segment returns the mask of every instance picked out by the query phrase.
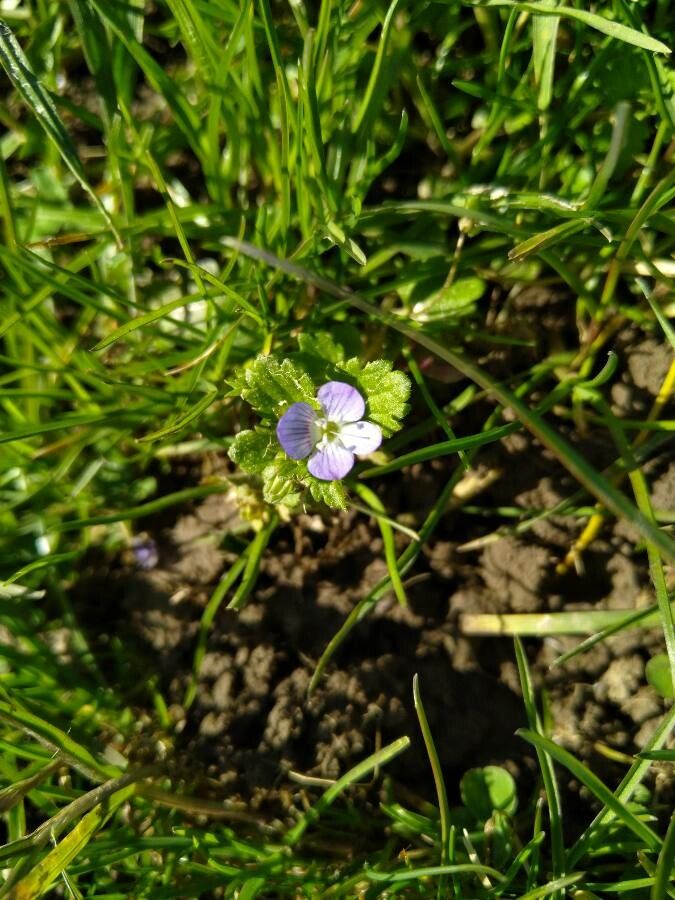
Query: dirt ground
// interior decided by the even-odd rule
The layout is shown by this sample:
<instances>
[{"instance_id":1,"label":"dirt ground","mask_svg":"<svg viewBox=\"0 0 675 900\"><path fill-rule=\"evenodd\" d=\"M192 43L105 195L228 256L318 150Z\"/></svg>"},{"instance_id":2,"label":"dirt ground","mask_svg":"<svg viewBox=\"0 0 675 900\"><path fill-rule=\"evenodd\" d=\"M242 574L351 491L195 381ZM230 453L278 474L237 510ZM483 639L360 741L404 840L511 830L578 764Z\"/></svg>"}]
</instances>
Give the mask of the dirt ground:
<instances>
[{"instance_id":1,"label":"dirt ground","mask_svg":"<svg viewBox=\"0 0 675 900\"><path fill-rule=\"evenodd\" d=\"M129 670L121 673L110 664L109 676L141 712L150 705L143 685L149 672L156 675L178 729L174 756L194 773L201 770L221 796L245 800L249 808L277 812L295 773L333 780L383 744L407 733L414 746L387 769L408 790L433 801L431 774L412 704L412 676L418 672L424 703L451 794L466 768L493 762L509 767L527 791L534 786L535 764L528 746L513 734L525 722L512 643L506 638L465 636L460 625L465 612L529 612L568 609L631 608L652 602L644 551L636 551L627 525L609 522L583 559L583 571L557 575L555 569L585 521L550 517L519 537L509 536L471 551L462 547L504 522L451 505L408 579L409 609L388 594L348 637L310 698L306 692L318 658L351 609L386 572L377 525L360 513L302 515L277 531L265 555L258 584L242 612L219 611L211 628L195 701L187 711L183 707L200 618L210 594L235 556L232 549L241 523L231 497L217 494L176 517L143 521L159 552L155 566L145 569L130 559L90 560L74 590L78 612L103 661L113 633L133 648ZM580 639L560 637L525 642L538 687L547 691L557 739L614 784L626 768L601 753L601 745L629 754L644 746L664 711L664 703L644 681L645 662L662 648L659 630L629 630L550 671L551 662ZM523 431L481 452L475 470L485 483L474 503L487 507L550 508L576 490L573 480ZM665 373L669 356L658 344L629 332L616 342L622 372L610 395L624 415L645 415ZM376 487L390 513L405 512L414 528L419 525L456 464L448 457L383 478ZM673 510L675 468L664 451L647 466L656 508ZM568 434L598 466L612 461L612 450L570 430ZM139 740L138 757L154 753ZM665 772L652 787L667 789ZM105 596L104 612L91 598ZM566 788L573 797L578 788L572 780ZM398 534L401 550L408 539Z\"/></svg>"}]
</instances>

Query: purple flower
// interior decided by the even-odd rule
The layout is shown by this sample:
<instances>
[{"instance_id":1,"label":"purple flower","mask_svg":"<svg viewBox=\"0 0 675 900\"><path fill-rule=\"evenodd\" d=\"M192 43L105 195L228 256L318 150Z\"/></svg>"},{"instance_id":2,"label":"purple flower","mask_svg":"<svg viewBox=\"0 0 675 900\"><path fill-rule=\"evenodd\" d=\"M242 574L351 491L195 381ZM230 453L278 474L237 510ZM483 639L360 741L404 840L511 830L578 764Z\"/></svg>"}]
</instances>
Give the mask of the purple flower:
<instances>
[{"instance_id":1,"label":"purple flower","mask_svg":"<svg viewBox=\"0 0 675 900\"><path fill-rule=\"evenodd\" d=\"M156 543L151 537L135 536L132 540L132 548L138 567L144 570L149 570L155 568L159 561L159 551Z\"/></svg>"},{"instance_id":2,"label":"purple flower","mask_svg":"<svg viewBox=\"0 0 675 900\"><path fill-rule=\"evenodd\" d=\"M357 389L343 382L332 381L323 385L316 395L321 408L321 412L304 402L293 403L279 420L276 431L279 442L290 458L298 460L309 456L307 466L310 473L318 479L328 481L339 480L345 477L355 463L355 455L368 455L381 445L382 435L379 426L361 419L365 412L365 401Z\"/></svg>"}]
</instances>

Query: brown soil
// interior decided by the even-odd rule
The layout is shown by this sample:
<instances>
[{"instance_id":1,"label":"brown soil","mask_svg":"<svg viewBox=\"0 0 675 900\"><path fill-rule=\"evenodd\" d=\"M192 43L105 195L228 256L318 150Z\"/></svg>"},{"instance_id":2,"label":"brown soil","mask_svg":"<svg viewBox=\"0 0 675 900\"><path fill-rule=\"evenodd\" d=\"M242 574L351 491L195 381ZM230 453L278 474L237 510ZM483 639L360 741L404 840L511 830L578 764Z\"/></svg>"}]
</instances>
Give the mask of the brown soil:
<instances>
[{"instance_id":1,"label":"brown soil","mask_svg":"<svg viewBox=\"0 0 675 900\"><path fill-rule=\"evenodd\" d=\"M461 546L491 531L504 520L472 514L453 503L408 578L409 608L404 609L388 594L351 633L310 698L307 691L317 660L352 608L386 572L379 532L372 520L354 511L341 515L304 515L278 530L263 560L259 582L240 614L221 608L210 631L195 701L187 711L183 706L201 614L212 591L233 559L241 523L234 498L217 494L174 520L163 518L144 522L160 550L157 565L148 572L127 560L92 559L74 590L76 605L104 666L111 634L133 647L129 670L120 673L110 653L108 676L136 707L149 709L146 674L155 674L176 725L174 764L192 781L216 784L220 795L243 799L251 807L278 813L293 772L333 780L382 745L407 733L414 746L387 769L399 783L427 798L434 798L430 770L412 703L412 678L418 672L425 706L451 793L466 768L489 763L504 764L520 777L524 790L533 785L536 769L529 746L513 734L525 721L512 645L508 639L462 635L459 625L462 613L555 611L560 609L631 608L652 600L644 552L636 552L629 527L609 523L583 558L583 571L557 575L555 569L585 521L550 517L516 539L513 535L468 552ZM630 754L644 745L664 712L664 703L644 681L646 659L662 649L660 632L631 630L612 638L562 667L549 668L555 658L575 644L578 638L533 639L526 644L538 687L547 689L555 725L554 737L614 784L624 770L597 750L600 744ZM523 431L481 452L476 467L479 496L472 501L487 509L505 506L548 509L577 489L568 474ZM625 413L643 416L663 377L668 358L656 343L629 336L623 374L613 387L612 400ZM452 470L455 461L446 458L382 480L378 490L391 515L400 510L418 527ZM647 466L657 509L673 508L675 469L663 452ZM599 466L612 460L612 449L580 436L580 447ZM131 752L139 758L154 757L155 744L141 739ZM105 616L91 597L105 596ZM401 550L408 539L398 534Z\"/></svg>"}]
</instances>

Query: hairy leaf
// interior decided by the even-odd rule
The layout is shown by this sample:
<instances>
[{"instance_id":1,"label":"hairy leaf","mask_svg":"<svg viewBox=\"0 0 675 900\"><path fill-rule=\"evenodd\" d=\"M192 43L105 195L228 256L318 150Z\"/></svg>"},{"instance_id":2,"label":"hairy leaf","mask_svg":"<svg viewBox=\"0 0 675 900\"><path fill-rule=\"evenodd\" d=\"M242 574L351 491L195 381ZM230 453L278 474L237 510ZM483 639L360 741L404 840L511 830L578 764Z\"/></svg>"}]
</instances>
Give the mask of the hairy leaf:
<instances>
[{"instance_id":1,"label":"hairy leaf","mask_svg":"<svg viewBox=\"0 0 675 900\"><path fill-rule=\"evenodd\" d=\"M302 401L314 404L316 391L311 377L291 360L285 359L281 362L274 357L261 355L256 358L252 364L241 373L234 386L240 396L262 415L279 418L292 402Z\"/></svg>"},{"instance_id":2,"label":"hairy leaf","mask_svg":"<svg viewBox=\"0 0 675 900\"><path fill-rule=\"evenodd\" d=\"M244 471L254 474L260 473L274 458L279 446L275 436L269 429L258 429L254 430L245 430L238 433L235 437L228 454L231 460L241 467Z\"/></svg>"},{"instance_id":3,"label":"hairy leaf","mask_svg":"<svg viewBox=\"0 0 675 900\"><path fill-rule=\"evenodd\" d=\"M407 376L399 371L392 371L392 363L387 360L378 360L370 362L364 367L359 359L353 358L338 367L350 377L366 399L366 418L379 425L386 437L400 428L400 421L409 409L407 402L410 394L410 382Z\"/></svg>"}]
</instances>

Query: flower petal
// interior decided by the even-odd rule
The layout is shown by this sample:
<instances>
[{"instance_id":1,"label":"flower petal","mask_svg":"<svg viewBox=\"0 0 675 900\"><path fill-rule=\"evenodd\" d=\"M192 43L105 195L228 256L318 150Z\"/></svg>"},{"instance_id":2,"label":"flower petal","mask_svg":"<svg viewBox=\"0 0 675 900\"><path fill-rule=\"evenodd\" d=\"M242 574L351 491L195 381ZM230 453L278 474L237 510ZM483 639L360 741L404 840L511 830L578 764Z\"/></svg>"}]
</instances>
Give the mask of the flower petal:
<instances>
[{"instance_id":1,"label":"flower petal","mask_svg":"<svg viewBox=\"0 0 675 900\"><path fill-rule=\"evenodd\" d=\"M280 445L291 459L302 459L310 454L315 443L314 430L314 424L318 418L317 413L309 404L302 402L297 402L290 405L288 409L280 419L277 425L276 432Z\"/></svg>"},{"instance_id":2,"label":"flower petal","mask_svg":"<svg viewBox=\"0 0 675 900\"><path fill-rule=\"evenodd\" d=\"M354 454L341 445L339 441L335 440L329 442L310 457L307 466L310 473L318 479L328 481L339 480L345 477L353 466L355 461Z\"/></svg>"},{"instance_id":3,"label":"flower petal","mask_svg":"<svg viewBox=\"0 0 675 900\"><path fill-rule=\"evenodd\" d=\"M371 453L378 449L382 442L382 433L380 428L375 424L365 421L356 421L358 422L344 424L340 427L339 436L341 442L346 449L357 455L366 455Z\"/></svg>"},{"instance_id":4,"label":"flower petal","mask_svg":"<svg viewBox=\"0 0 675 900\"><path fill-rule=\"evenodd\" d=\"M336 381L332 381L322 385L317 394L317 398L321 404L329 421L337 423L355 422L361 419L365 412L365 401L357 389L347 383Z\"/></svg>"}]
</instances>

